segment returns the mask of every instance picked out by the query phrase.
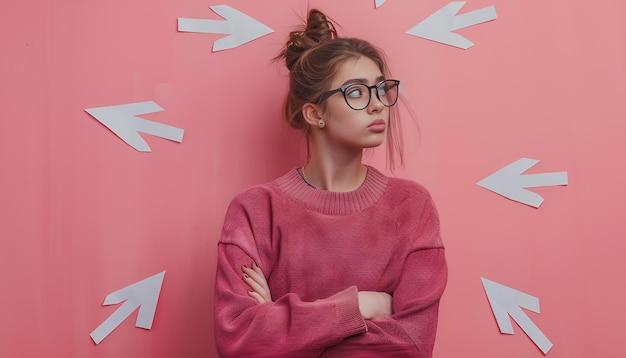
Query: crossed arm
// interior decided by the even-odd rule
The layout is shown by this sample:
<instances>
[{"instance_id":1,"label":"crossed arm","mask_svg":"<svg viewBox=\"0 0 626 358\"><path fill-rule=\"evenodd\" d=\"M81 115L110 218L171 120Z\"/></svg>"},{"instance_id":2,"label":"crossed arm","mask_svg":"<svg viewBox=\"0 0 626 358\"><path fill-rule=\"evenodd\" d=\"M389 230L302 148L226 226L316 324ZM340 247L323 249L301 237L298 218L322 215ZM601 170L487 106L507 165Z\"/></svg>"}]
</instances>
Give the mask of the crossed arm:
<instances>
[{"instance_id":1,"label":"crossed arm","mask_svg":"<svg viewBox=\"0 0 626 358\"><path fill-rule=\"evenodd\" d=\"M357 287L352 286L327 298L309 302L302 301L296 293L289 293L277 298L273 296L262 269L254 264L252 258L233 245L221 245L220 250L224 263L218 267L215 313L216 331L216 344L221 356L263 356L263 352L272 357L302 355L318 356L323 353L329 356L344 355L350 352L360 352L365 347L382 349L388 357L431 357L436 328L438 304L446 282L447 273L443 248L418 250L410 255L404 263L405 269L392 296L378 292L358 292ZM241 261L250 263L242 266Z\"/></svg>"},{"instance_id":2,"label":"crossed arm","mask_svg":"<svg viewBox=\"0 0 626 358\"><path fill-rule=\"evenodd\" d=\"M369 291L359 291L358 294L359 309L364 320L372 320L381 319L393 315L393 300L391 295L385 292ZM259 266L254 261L249 267L245 266L241 267L243 274L242 278L249 288L248 295L252 298L259 304L272 302L271 292L264 274Z\"/></svg>"}]
</instances>

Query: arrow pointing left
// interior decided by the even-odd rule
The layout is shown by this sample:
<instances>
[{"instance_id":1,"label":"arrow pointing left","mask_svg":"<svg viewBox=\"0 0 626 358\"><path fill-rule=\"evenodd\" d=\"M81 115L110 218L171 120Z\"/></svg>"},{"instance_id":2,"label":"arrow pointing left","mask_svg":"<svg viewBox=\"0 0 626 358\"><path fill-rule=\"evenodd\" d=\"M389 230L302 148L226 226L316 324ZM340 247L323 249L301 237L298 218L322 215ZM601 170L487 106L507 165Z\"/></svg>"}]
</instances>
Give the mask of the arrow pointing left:
<instances>
[{"instance_id":1,"label":"arrow pointing left","mask_svg":"<svg viewBox=\"0 0 626 358\"><path fill-rule=\"evenodd\" d=\"M540 310L538 298L481 277L482 283L501 333L510 334L514 334L513 327L509 317L510 316L539 348L546 355L553 345L550 341L521 308L525 308L539 314Z\"/></svg>"},{"instance_id":2,"label":"arrow pointing left","mask_svg":"<svg viewBox=\"0 0 626 358\"><path fill-rule=\"evenodd\" d=\"M568 176L567 172L560 172L533 174L521 174L539 162L539 160L525 158L521 158L478 182L477 185L513 200L538 208L542 203L544 199L538 194L525 189L527 188L568 185Z\"/></svg>"},{"instance_id":3,"label":"arrow pointing left","mask_svg":"<svg viewBox=\"0 0 626 358\"><path fill-rule=\"evenodd\" d=\"M135 326L146 329L151 329L156 308L165 272L164 271L140 281L107 295L103 305L110 305L119 303L126 300L117 310L93 331L90 335L94 342L98 344L105 338L139 307L138 315Z\"/></svg>"},{"instance_id":4,"label":"arrow pointing left","mask_svg":"<svg viewBox=\"0 0 626 358\"><path fill-rule=\"evenodd\" d=\"M144 152L150 152L151 150L148 144L137 132L141 132L178 142L182 142L184 130L182 129L159 123L136 117L137 115L146 114L163 111L162 107L151 101L126 104L104 107L85 109L90 115L107 127L125 142L137 150Z\"/></svg>"},{"instance_id":5,"label":"arrow pointing left","mask_svg":"<svg viewBox=\"0 0 626 358\"><path fill-rule=\"evenodd\" d=\"M261 37L273 32L274 30L253 18L227 5L215 5L210 8L226 20L214 20L183 18L178 18L178 31L185 32L225 34L230 35L215 41L212 51L219 51L234 48Z\"/></svg>"},{"instance_id":6,"label":"arrow pointing left","mask_svg":"<svg viewBox=\"0 0 626 358\"><path fill-rule=\"evenodd\" d=\"M480 9L457 16L457 12L463 7L466 2L462 1L460 2L452 2L446 5L407 31L408 34L449 45L463 49L467 49L474 45L471 41L460 35L453 32L453 31L497 19L495 7L491 6Z\"/></svg>"}]
</instances>

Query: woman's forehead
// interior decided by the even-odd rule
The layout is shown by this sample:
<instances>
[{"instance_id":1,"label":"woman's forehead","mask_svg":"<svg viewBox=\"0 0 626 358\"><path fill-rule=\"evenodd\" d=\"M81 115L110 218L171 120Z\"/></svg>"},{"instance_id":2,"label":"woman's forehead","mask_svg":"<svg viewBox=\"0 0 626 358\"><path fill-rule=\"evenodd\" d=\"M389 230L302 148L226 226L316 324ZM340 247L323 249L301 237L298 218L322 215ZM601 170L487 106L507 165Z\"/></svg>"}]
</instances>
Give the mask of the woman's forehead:
<instances>
[{"instance_id":1,"label":"woman's forehead","mask_svg":"<svg viewBox=\"0 0 626 358\"><path fill-rule=\"evenodd\" d=\"M338 87L349 81L361 82L373 84L378 82L383 78L383 74L377 64L369 58L365 57L346 59L344 62L340 64L333 80L333 86Z\"/></svg>"}]
</instances>

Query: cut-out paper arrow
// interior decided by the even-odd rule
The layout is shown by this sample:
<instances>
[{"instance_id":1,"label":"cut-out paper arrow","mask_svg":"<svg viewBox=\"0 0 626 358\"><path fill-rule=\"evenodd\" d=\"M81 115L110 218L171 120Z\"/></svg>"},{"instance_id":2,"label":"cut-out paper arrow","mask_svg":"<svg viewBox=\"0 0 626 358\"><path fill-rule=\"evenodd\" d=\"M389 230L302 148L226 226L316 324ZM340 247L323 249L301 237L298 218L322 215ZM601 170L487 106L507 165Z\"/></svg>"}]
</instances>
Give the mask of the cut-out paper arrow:
<instances>
[{"instance_id":1,"label":"cut-out paper arrow","mask_svg":"<svg viewBox=\"0 0 626 358\"><path fill-rule=\"evenodd\" d=\"M408 34L449 45L460 48L467 49L474 45L471 41L460 35L453 32L453 31L497 19L495 7L491 6L456 16L456 14L466 2L462 1L460 2L452 2L446 5L407 31Z\"/></svg>"},{"instance_id":2,"label":"cut-out paper arrow","mask_svg":"<svg viewBox=\"0 0 626 358\"><path fill-rule=\"evenodd\" d=\"M140 136L138 132L149 134L178 142L182 142L184 130L182 129L159 123L136 117L136 115L146 114L163 111L162 107L151 101L126 104L104 107L85 109L89 114L107 127L125 142L137 150L143 152L150 152L151 150L146 141Z\"/></svg>"},{"instance_id":3,"label":"cut-out paper arrow","mask_svg":"<svg viewBox=\"0 0 626 358\"><path fill-rule=\"evenodd\" d=\"M386 0L375 0L375 4L376 8L377 8L383 5L384 4Z\"/></svg>"},{"instance_id":4,"label":"cut-out paper arrow","mask_svg":"<svg viewBox=\"0 0 626 358\"><path fill-rule=\"evenodd\" d=\"M155 275L142 280L110 294L105 299L103 305L111 305L126 301L111 315L89 335L97 345L115 329L139 307L139 310L135 326L146 329L151 329L165 272L164 271Z\"/></svg>"},{"instance_id":5,"label":"cut-out paper arrow","mask_svg":"<svg viewBox=\"0 0 626 358\"><path fill-rule=\"evenodd\" d=\"M526 188L552 186L568 185L568 172L558 172L538 174L521 174L539 162L539 160L525 158L521 158L478 182L477 185L515 201L537 208L541 205L544 199L538 194L525 189Z\"/></svg>"},{"instance_id":6,"label":"cut-out paper arrow","mask_svg":"<svg viewBox=\"0 0 626 358\"><path fill-rule=\"evenodd\" d=\"M501 333L508 334L514 334L513 327L510 318L512 318L545 355L551 349L553 345L549 340L521 308L527 309L536 313L540 313L539 299L535 297L487 279L481 277L482 283Z\"/></svg>"},{"instance_id":7,"label":"cut-out paper arrow","mask_svg":"<svg viewBox=\"0 0 626 358\"><path fill-rule=\"evenodd\" d=\"M225 34L229 35L214 42L213 51L220 51L234 48L273 32L273 30L267 26L251 17L226 5L215 5L210 8L226 20L214 20L183 18L178 18L178 31L184 32Z\"/></svg>"}]
</instances>

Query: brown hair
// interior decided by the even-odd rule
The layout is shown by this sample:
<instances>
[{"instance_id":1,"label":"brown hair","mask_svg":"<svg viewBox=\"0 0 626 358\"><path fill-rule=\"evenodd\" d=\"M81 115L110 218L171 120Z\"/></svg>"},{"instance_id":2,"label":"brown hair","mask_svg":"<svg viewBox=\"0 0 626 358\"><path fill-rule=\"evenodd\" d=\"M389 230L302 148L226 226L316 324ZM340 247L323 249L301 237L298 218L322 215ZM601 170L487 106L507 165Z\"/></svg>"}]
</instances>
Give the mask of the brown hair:
<instances>
[{"instance_id":1,"label":"brown hair","mask_svg":"<svg viewBox=\"0 0 626 358\"><path fill-rule=\"evenodd\" d=\"M307 103L319 103L322 94L329 90L330 85L341 64L350 59L365 57L374 61L386 79L390 74L382 51L365 40L354 38L344 38L338 37L334 24L320 11L315 8L309 11L306 23L302 28L290 32L286 46L275 59L284 59L286 65L290 72L289 77L289 90L285 103L284 111L286 119L291 127L304 131L308 144L310 133L310 127L304 119L302 112L303 105ZM395 163L396 152L402 165L403 155L399 124L397 120L397 107L390 107L390 117L387 135L388 158L392 167Z\"/></svg>"}]
</instances>

